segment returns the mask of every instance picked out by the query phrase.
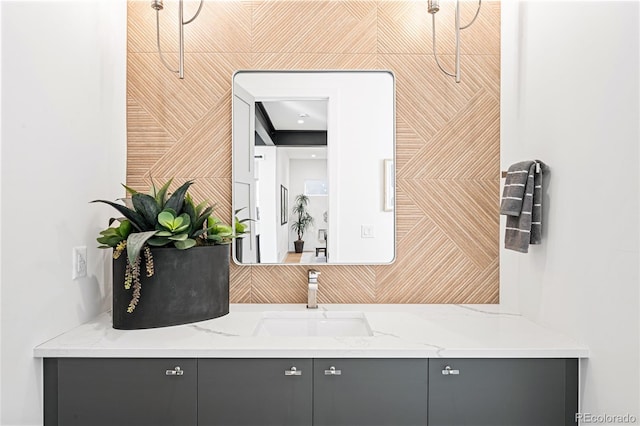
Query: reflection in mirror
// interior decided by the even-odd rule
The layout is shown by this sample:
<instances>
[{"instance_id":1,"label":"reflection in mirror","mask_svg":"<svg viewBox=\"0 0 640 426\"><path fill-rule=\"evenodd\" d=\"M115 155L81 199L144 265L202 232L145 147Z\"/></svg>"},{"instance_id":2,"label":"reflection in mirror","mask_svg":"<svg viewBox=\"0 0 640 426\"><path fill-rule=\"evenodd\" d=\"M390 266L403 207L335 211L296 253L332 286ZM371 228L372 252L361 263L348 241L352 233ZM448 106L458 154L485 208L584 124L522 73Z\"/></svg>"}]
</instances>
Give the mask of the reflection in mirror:
<instances>
[{"instance_id":1,"label":"reflection in mirror","mask_svg":"<svg viewBox=\"0 0 640 426\"><path fill-rule=\"evenodd\" d=\"M239 264L375 264L392 262L395 255L395 224L393 174L394 144L394 77L388 72L369 71L355 72L276 72L242 71L234 74L233 95L233 207L239 220L248 219L246 233L235 241L234 258Z\"/></svg>"}]
</instances>

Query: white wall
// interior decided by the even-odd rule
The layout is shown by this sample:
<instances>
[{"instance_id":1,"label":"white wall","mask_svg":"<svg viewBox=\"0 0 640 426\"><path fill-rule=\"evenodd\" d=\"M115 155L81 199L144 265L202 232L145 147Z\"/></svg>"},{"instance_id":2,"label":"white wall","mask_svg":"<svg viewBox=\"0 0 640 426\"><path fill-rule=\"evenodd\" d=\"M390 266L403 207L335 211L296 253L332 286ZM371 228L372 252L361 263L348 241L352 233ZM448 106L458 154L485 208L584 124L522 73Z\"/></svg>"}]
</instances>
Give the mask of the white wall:
<instances>
[{"instance_id":1,"label":"white wall","mask_svg":"<svg viewBox=\"0 0 640 426\"><path fill-rule=\"evenodd\" d=\"M2 7L0 3L0 101L2 98L2 83L1 85L2 77ZM2 284L2 244L0 243L0 321L2 318L2 290L1 292ZM0 189L2 186L3 179L2 176L2 139L0 135ZM0 375L2 371L2 337L1 326L0 329ZM2 387L0 384L0 426L2 423ZM2 198L0 192L0 225L2 224ZM0 133L2 128L2 102L0 102ZM0 242L2 241L2 226L0 226Z\"/></svg>"},{"instance_id":2,"label":"white wall","mask_svg":"<svg viewBox=\"0 0 640 426\"><path fill-rule=\"evenodd\" d=\"M119 183L125 181L126 140L125 99L126 75L126 2L118 0L34 2L3 1L1 32L2 52L1 211L1 336L2 346L1 387L2 425L42 425L41 361L32 357L33 347L107 310L110 299L109 252L97 250L95 238L113 212L106 206L87 203L94 198L113 199L123 195ZM88 278L71 281L71 247L83 245L88 247Z\"/></svg>"},{"instance_id":3,"label":"white wall","mask_svg":"<svg viewBox=\"0 0 640 426\"><path fill-rule=\"evenodd\" d=\"M278 255L277 232L280 225L280 205L279 201L280 197L280 185L276 183L276 165L277 155L275 146L256 146L254 154L263 158L256 161L258 172L258 185L257 198L260 215L260 220L255 224L259 226L260 244L260 255L262 263L277 263L279 260Z\"/></svg>"},{"instance_id":4,"label":"white wall","mask_svg":"<svg viewBox=\"0 0 640 426\"><path fill-rule=\"evenodd\" d=\"M524 254L503 250L501 254L501 304L519 310L528 317L573 336L588 345L591 355L581 370L582 411L594 414L630 414L640 417L639 362L639 197L639 50L639 2L561 2L502 2L502 169L515 161L539 158L551 167L543 207L543 243Z\"/></svg>"}]
</instances>

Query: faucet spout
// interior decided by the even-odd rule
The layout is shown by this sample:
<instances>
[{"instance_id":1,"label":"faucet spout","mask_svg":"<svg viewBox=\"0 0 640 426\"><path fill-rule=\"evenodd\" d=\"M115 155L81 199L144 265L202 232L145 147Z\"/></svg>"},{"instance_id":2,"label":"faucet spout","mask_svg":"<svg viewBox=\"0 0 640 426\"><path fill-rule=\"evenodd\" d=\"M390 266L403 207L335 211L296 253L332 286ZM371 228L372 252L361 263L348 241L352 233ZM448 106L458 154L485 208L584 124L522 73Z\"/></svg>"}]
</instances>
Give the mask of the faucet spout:
<instances>
[{"instance_id":1,"label":"faucet spout","mask_svg":"<svg viewBox=\"0 0 640 426\"><path fill-rule=\"evenodd\" d=\"M317 309L317 299L318 281L318 277L321 272L311 269L308 272L308 298L307 309Z\"/></svg>"}]
</instances>

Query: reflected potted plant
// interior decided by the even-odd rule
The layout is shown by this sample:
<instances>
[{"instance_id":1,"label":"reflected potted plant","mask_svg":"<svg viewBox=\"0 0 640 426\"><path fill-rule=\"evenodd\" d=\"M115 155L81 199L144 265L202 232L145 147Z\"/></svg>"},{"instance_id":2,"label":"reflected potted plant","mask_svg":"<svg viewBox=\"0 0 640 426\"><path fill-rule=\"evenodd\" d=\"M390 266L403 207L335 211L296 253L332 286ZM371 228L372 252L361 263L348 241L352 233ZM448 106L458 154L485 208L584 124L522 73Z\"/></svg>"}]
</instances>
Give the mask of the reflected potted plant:
<instances>
[{"instance_id":1,"label":"reflected potted plant","mask_svg":"<svg viewBox=\"0 0 640 426\"><path fill-rule=\"evenodd\" d=\"M101 248L113 248L113 327L119 329L135 329L159 327L189 323L223 316L229 312L229 245L234 237L232 228L213 216L213 207L204 202L196 205L187 191L194 181L187 181L170 194L171 179L158 189L153 183L148 195L123 185L130 196L123 204L102 200L93 201L107 204L113 207L124 217L110 220L110 227L102 231L97 239Z\"/></svg>"},{"instance_id":2,"label":"reflected potted plant","mask_svg":"<svg viewBox=\"0 0 640 426\"><path fill-rule=\"evenodd\" d=\"M238 213L245 209L246 207L234 210L234 227L235 249L236 260L242 264L243 258L243 239L245 234L249 233L249 226L246 222L254 221L253 219L247 218L241 220L237 217Z\"/></svg>"},{"instance_id":3,"label":"reflected potted plant","mask_svg":"<svg viewBox=\"0 0 640 426\"><path fill-rule=\"evenodd\" d=\"M298 238L294 243L295 253L303 253L304 242L303 238L304 234L311 225L313 225L314 221L313 217L308 212L307 208L309 201L309 197L303 194L298 194L295 199L295 203L292 209L293 220L290 228L297 234Z\"/></svg>"}]
</instances>

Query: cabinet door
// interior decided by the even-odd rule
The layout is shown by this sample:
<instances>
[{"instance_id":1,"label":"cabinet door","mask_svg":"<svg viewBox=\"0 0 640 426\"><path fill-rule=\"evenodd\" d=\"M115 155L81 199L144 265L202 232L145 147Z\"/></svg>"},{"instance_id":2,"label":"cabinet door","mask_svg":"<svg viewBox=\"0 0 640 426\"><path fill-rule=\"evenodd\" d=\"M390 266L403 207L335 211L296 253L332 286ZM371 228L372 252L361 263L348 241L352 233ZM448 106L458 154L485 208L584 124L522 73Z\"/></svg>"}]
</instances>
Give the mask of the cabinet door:
<instances>
[{"instance_id":1,"label":"cabinet door","mask_svg":"<svg viewBox=\"0 0 640 426\"><path fill-rule=\"evenodd\" d=\"M82 359L62 358L53 363L45 363L45 381L45 388L49 394L45 409L46 425L81 426L196 426L197 408L196 404L197 362L193 359ZM170 373L180 367L181 374Z\"/></svg>"},{"instance_id":2,"label":"cabinet door","mask_svg":"<svg viewBox=\"0 0 640 426\"><path fill-rule=\"evenodd\" d=\"M198 426L205 426L300 426L311 425L312 417L312 361L308 359L199 359L198 399Z\"/></svg>"},{"instance_id":3,"label":"cabinet door","mask_svg":"<svg viewBox=\"0 0 640 426\"><path fill-rule=\"evenodd\" d=\"M427 359L314 359L314 426L418 426L427 424Z\"/></svg>"},{"instance_id":4,"label":"cabinet door","mask_svg":"<svg viewBox=\"0 0 640 426\"><path fill-rule=\"evenodd\" d=\"M574 417L577 410L577 360L551 359L430 359L429 364L429 426L502 426L554 426L575 425Z\"/></svg>"}]
</instances>

